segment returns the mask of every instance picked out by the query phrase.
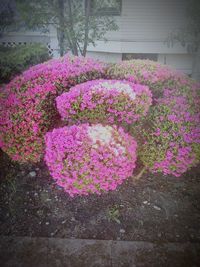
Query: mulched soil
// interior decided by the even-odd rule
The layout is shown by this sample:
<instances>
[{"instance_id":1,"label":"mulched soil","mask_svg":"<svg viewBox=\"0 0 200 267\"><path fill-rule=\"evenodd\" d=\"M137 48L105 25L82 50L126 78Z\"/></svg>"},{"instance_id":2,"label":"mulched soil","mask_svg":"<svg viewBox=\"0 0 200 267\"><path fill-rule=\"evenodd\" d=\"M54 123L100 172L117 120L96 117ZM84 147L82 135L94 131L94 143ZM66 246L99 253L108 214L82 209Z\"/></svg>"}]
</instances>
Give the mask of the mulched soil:
<instances>
[{"instance_id":1,"label":"mulched soil","mask_svg":"<svg viewBox=\"0 0 200 267\"><path fill-rule=\"evenodd\" d=\"M33 165L27 165L21 166L11 163L5 154L1 152L0 159L0 184L0 235L53 237L103 239L124 240L138 240L163 242L168 241L187 242L185 241L200 242L200 167L194 168L180 178L168 176L147 174L143 175L140 180L134 182L132 178L128 179L117 191L105 193L100 196L93 195L85 197L79 197L71 198L60 188L55 184L48 171L44 163Z\"/></svg>"}]
</instances>

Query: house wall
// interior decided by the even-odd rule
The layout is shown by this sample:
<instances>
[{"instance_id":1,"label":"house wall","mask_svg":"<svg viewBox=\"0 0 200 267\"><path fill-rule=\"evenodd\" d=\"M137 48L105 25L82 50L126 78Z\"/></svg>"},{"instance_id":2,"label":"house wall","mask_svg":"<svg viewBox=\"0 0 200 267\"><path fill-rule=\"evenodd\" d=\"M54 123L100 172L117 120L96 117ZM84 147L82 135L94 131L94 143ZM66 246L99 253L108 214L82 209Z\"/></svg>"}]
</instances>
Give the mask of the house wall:
<instances>
[{"instance_id":1,"label":"house wall","mask_svg":"<svg viewBox=\"0 0 200 267\"><path fill-rule=\"evenodd\" d=\"M122 60L122 55L121 53L117 53L103 52L104 53L100 52L87 52L87 56L90 57L97 59L101 59L100 60L108 63L111 62L109 63L114 63L118 62Z\"/></svg>"},{"instance_id":2,"label":"house wall","mask_svg":"<svg viewBox=\"0 0 200 267\"><path fill-rule=\"evenodd\" d=\"M189 54L160 54L158 57L158 62L164 64L165 64L175 69L185 73L187 74L191 74L192 72L194 56Z\"/></svg>"},{"instance_id":3,"label":"house wall","mask_svg":"<svg viewBox=\"0 0 200 267\"><path fill-rule=\"evenodd\" d=\"M120 19L121 35L121 41L132 41L147 42L145 41L163 42L168 34L173 30L178 28L184 25L185 21L185 0L126 0L122 0L122 10Z\"/></svg>"},{"instance_id":4,"label":"house wall","mask_svg":"<svg viewBox=\"0 0 200 267\"><path fill-rule=\"evenodd\" d=\"M188 74L192 72L193 55L187 53L187 48L177 42L170 46L166 41L170 33L179 29L184 26L186 22L185 11L187 1L183 0L122 0L122 7L121 16L116 16L116 23L118 24L119 30L115 32L108 32L106 36L108 42L98 41L94 48L91 44L88 49L88 55L105 61L109 61L109 57L113 61L118 62L122 57L122 53L154 53L158 54L158 62L169 65L176 69L184 72Z\"/></svg>"},{"instance_id":5,"label":"house wall","mask_svg":"<svg viewBox=\"0 0 200 267\"><path fill-rule=\"evenodd\" d=\"M47 47L50 55L52 55L54 58L59 57L59 51L58 42L55 29L52 25L49 28L49 33L44 33L33 31L28 31L10 32L8 33L3 35L0 39L0 45L9 46L14 46L20 44L39 43L41 43Z\"/></svg>"},{"instance_id":6,"label":"house wall","mask_svg":"<svg viewBox=\"0 0 200 267\"><path fill-rule=\"evenodd\" d=\"M124 53L154 53L158 54L158 62L169 65L178 70L179 70L191 75L194 57L194 56L188 53L186 47L181 46L181 44L177 42L172 45L167 44L166 39L170 33L184 26L186 22L185 15L186 0L122 0L122 8L121 15L115 17L119 30L111 32L111 31L106 34L107 42L101 41L96 42L95 47L91 45L88 48L88 56L108 62L118 62L121 60ZM28 43L33 42L40 42L47 46L50 54L52 54L54 58L59 57L59 50L57 37L55 28L51 25L49 34L42 34L38 32L26 32L10 33L0 39L0 44L6 43L10 45L24 42Z\"/></svg>"}]
</instances>

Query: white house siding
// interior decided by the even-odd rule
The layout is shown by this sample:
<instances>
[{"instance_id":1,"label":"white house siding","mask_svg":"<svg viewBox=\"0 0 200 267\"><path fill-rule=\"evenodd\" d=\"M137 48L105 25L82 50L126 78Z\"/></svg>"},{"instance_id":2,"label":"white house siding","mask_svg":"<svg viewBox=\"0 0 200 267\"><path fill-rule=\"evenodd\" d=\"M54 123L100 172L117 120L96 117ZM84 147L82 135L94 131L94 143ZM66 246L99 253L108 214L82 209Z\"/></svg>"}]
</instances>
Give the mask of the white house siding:
<instances>
[{"instance_id":1,"label":"white house siding","mask_svg":"<svg viewBox=\"0 0 200 267\"><path fill-rule=\"evenodd\" d=\"M122 55L127 53L131 54L138 53L153 53L158 55L158 62L169 65L178 70L179 70L191 75L193 62L193 55L188 54L187 49L178 42L170 46L165 42L170 33L171 32L182 27L186 23L185 10L187 0L122 0L122 8L121 15L115 17L119 30L107 33L107 42L101 41L96 42L95 47L90 45L88 49L88 56L93 57L108 62L117 62L122 59ZM50 27L50 32L47 34L42 34L38 32L26 32L10 33L0 39L0 44L5 43L11 45L24 42L28 43L33 42L39 42L48 46L54 57L59 57L59 50L57 37L55 28Z\"/></svg>"},{"instance_id":2,"label":"white house siding","mask_svg":"<svg viewBox=\"0 0 200 267\"><path fill-rule=\"evenodd\" d=\"M185 7L184 0L122 0L121 28L121 40L126 42L127 41L140 41L147 42L151 41L158 42L163 42L168 34L174 29L181 27L184 23L185 19L184 13L185 11Z\"/></svg>"},{"instance_id":3,"label":"white house siding","mask_svg":"<svg viewBox=\"0 0 200 267\"><path fill-rule=\"evenodd\" d=\"M102 53L96 52L88 52L87 55L88 57L92 57L96 59L99 59L99 57L102 61L110 63L115 63L121 61L122 57L122 54L118 53L110 53L106 52Z\"/></svg>"},{"instance_id":4,"label":"white house siding","mask_svg":"<svg viewBox=\"0 0 200 267\"><path fill-rule=\"evenodd\" d=\"M169 65L171 67L187 74L191 74L191 73L193 66L193 56L189 54L171 54L163 55L165 54L160 54L158 57L158 62L162 63L163 64Z\"/></svg>"},{"instance_id":5,"label":"white house siding","mask_svg":"<svg viewBox=\"0 0 200 267\"><path fill-rule=\"evenodd\" d=\"M20 44L41 43L46 46L47 46L50 56L51 55L54 57L59 57L59 51L58 42L55 29L54 27L50 26L49 31L48 33L43 33L35 31L28 31L10 32L8 33L3 35L0 39L0 45L8 46L12 47L16 45Z\"/></svg>"},{"instance_id":6,"label":"white house siding","mask_svg":"<svg viewBox=\"0 0 200 267\"><path fill-rule=\"evenodd\" d=\"M122 9L121 16L116 17L116 21L118 25L119 29L117 32L110 32L106 34L107 42L102 41L98 41L95 47L91 46L89 48L89 55L109 62L109 57L116 62L122 59L122 54L127 53L154 53L158 54L158 62L172 66L174 68L189 74L192 72L192 67L193 55L188 54L186 47L181 46L181 44L177 42L173 46L167 44L166 40L170 33L183 27L186 22L185 10L187 1L183 0L122 0ZM114 56L111 56L113 52Z\"/></svg>"}]
</instances>

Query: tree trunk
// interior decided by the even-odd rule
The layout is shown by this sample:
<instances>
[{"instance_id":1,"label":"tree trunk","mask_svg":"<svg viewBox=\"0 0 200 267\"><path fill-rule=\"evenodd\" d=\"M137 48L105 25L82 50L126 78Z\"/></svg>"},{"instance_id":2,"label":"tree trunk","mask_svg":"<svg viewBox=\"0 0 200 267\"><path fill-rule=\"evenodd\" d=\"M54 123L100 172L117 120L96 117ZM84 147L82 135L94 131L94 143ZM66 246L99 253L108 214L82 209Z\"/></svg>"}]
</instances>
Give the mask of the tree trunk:
<instances>
[{"instance_id":1,"label":"tree trunk","mask_svg":"<svg viewBox=\"0 0 200 267\"><path fill-rule=\"evenodd\" d=\"M193 66L192 74L192 78L199 82L200 82L200 43L199 43L197 51L195 54L195 56Z\"/></svg>"},{"instance_id":2,"label":"tree trunk","mask_svg":"<svg viewBox=\"0 0 200 267\"><path fill-rule=\"evenodd\" d=\"M85 27L84 40L84 44L82 54L85 58L87 50L88 42L89 28L89 24L90 8L91 0L85 0L85 4L86 8L85 13Z\"/></svg>"},{"instance_id":3,"label":"tree trunk","mask_svg":"<svg viewBox=\"0 0 200 267\"><path fill-rule=\"evenodd\" d=\"M64 35L64 0L58 0L59 12L59 26L57 30L57 35L59 44L60 52L60 56L63 56L64 54L64 38L65 40Z\"/></svg>"},{"instance_id":4,"label":"tree trunk","mask_svg":"<svg viewBox=\"0 0 200 267\"><path fill-rule=\"evenodd\" d=\"M73 0L68 0L68 5L69 17L70 33L72 48L73 46L72 53L77 56L78 56L78 51L76 38L74 30L74 26L73 17L72 10L71 1Z\"/></svg>"}]
</instances>

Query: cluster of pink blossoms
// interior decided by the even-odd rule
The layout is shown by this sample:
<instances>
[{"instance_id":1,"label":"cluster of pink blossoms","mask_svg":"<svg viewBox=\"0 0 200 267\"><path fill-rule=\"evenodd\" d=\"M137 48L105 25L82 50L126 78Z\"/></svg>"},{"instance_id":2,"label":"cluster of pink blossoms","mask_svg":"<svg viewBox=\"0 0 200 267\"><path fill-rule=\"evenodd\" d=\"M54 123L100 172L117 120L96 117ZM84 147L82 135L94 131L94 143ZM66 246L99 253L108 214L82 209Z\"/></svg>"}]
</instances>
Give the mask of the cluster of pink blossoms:
<instances>
[{"instance_id":1,"label":"cluster of pink blossoms","mask_svg":"<svg viewBox=\"0 0 200 267\"><path fill-rule=\"evenodd\" d=\"M150 171L179 176L191 167L200 162L200 86L189 78L157 63L146 60L132 60L109 66L90 59L66 56L60 59L51 60L43 64L36 65L15 78L1 90L0 97L0 147L14 160L21 162L39 162L44 152L44 137L47 132L61 125L60 115L69 124L80 122L120 124L125 122L130 124L137 121L134 125L138 131L135 136L139 144L138 148L139 158ZM60 128L54 130L46 136L47 149L46 154L46 161L54 178L69 194L86 194L90 192L98 192L112 189L119 183L106 180L99 187L96 175L93 182L87 174L93 174L93 166L89 163L92 155L95 159L95 165L98 161L92 153L101 154L101 147L98 142L92 145L87 141L84 145L75 141L85 130L84 140L91 140L87 130L90 126L84 125ZM121 165L126 177L132 172L124 172L125 159L123 165L119 160L115 166L112 156L107 158L105 170L109 173L111 167L112 179L122 181L120 169ZM110 144L105 143L102 147L102 151L108 151L118 159L116 149L112 150ZM134 166L135 160L134 156L135 150L133 145L133 155L128 149L126 161ZM88 166L87 172L82 172L82 165L79 165L79 154L85 161L84 166ZM70 154L70 165L66 165L65 158L59 159L66 148L65 156ZM71 149L70 142L77 144L77 153L73 150L69 153L67 146ZM100 133L105 132L99 124ZM123 155L124 150L118 146L119 150ZM119 130L123 138L125 135L122 130ZM150 112L146 113L151 105ZM100 135L97 140L102 140ZM151 90L153 94L153 104L152 99ZM109 156L105 152L105 157ZM100 171L96 173L100 175Z\"/></svg>"},{"instance_id":2,"label":"cluster of pink blossoms","mask_svg":"<svg viewBox=\"0 0 200 267\"><path fill-rule=\"evenodd\" d=\"M141 155L145 164L149 167L152 172L162 172L165 174L171 174L178 177L192 167L199 163L200 159L200 110L198 111L200 104L200 98L196 95L193 99L190 95L195 93L192 89L189 95L178 94L177 91L167 89L164 92L164 96L157 101L157 105L154 107L152 117L152 129L148 129L146 133L147 138L145 143L142 148Z\"/></svg>"},{"instance_id":3,"label":"cluster of pink blossoms","mask_svg":"<svg viewBox=\"0 0 200 267\"><path fill-rule=\"evenodd\" d=\"M20 75L16 77L8 84L2 90L0 97L0 147L14 160L21 162L38 162L42 158L44 151L44 135L49 129L54 128L59 118L59 115L56 109L55 102L55 98L64 91L68 91L70 87L82 82L83 82L101 77L104 69L105 65L91 59L76 57L69 57L68 55L59 59L54 59L32 67Z\"/></svg>"},{"instance_id":4,"label":"cluster of pink blossoms","mask_svg":"<svg viewBox=\"0 0 200 267\"><path fill-rule=\"evenodd\" d=\"M148 86L153 94L153 97L161 96L165 88L177 88L177 90L182 86L191 85L191 80L185 75L172 69L165 65L160 64L156 62L148 60L141 60L137 59L133 60L123 61L114 65L112 65L107 69L106 73L106 77L112 79L125 79L129 81Z\"/></svg>"},{"instance_id":5,"label":"cluster of pink blossoms","mask_svg":"<svg viewBox=\"0 0 200 267\"><path fill-rule=\"evenodd\" d=\"M195 82L185 75L177 72L163 65L147 60L131 60L110 66L107 70L107 78L114 79L123 79L148 86L152 92L153 96L153 106L141 126L140 133L144 133L138 139L138 154L139 158L148 169L153 172L159 172L179 176L186 171L199 163L200 159L200 92L200 85Z\"/></svg>"},{"instance_id":6,"label":"cluster of pink blossoms","mask_svg":"<svg viewBox=\"0 0 200 267\"><path fill-rule=\"evenodd\" d=\"M132 172L135 167L137 145L134 139L121 128L106 126L99 124L94 124L90 126L89 124L80 124L79 126L75 125L61 128L54 129L52 132L48 132L45 137L46 149L45 160L52 176L58 185L64 188L64 190L72 196L77 195L87 195L90 193L95 193L99 194L106 191L113 190L132 174Z\"/></svg>"},{"instance_id":7,"label":"cluster of pink blossoms","mask_svg":"<svg viewBox=\"0 0 200 267\"><path fill-rule=\"evenodd\" d=\"M64 93L56 98L57 108L63 120L70 122L78 121L79 122L94 122L117 123L125 122L129 124L134 122L145 116L152 102L152 96L148 87L142 85L120 80L93 80L77 85L69 90L69 92Z\"/></svg>"}]
</instances>

